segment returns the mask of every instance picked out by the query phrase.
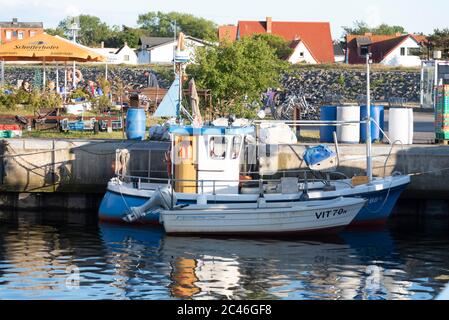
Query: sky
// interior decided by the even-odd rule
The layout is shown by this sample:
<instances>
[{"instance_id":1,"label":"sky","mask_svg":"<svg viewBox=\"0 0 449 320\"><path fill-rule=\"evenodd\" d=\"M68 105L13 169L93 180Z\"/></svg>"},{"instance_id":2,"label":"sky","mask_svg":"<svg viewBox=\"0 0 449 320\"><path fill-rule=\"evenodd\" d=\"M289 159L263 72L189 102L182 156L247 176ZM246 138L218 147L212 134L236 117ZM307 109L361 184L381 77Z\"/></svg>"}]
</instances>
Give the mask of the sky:
<instances>
[{"instance_id":1,"label":"sky","mask_svg":"<svg viewBox=\"0 0 449 320\"><path fill-rule=\"evenodd\" d=\"M88 14L97 16L110 25L121 25L136 26L137 15L150 11L161 11L166 12L175 11L189 13L212 20L219 24L235 24L239 20L265 20L265 16L271 16L274 21L330 21L333 38L338 39L342 34L342 26L352 26L354 21L362 20L373 26L384 23L404 26L409 33L420 32L427 34L431 33L436 28L442 28L449 27L449 23L446 19L449 11L449 1L445 0L379 0L342 0L338 1L326 0L226 0L222 1L204 0L80 0L73 1L62 0L0 0L0 21L7 21L15 17L22 21L44 21L44 27L55 27L59 21L68 15Z\"/></svg>"}]
</instances>

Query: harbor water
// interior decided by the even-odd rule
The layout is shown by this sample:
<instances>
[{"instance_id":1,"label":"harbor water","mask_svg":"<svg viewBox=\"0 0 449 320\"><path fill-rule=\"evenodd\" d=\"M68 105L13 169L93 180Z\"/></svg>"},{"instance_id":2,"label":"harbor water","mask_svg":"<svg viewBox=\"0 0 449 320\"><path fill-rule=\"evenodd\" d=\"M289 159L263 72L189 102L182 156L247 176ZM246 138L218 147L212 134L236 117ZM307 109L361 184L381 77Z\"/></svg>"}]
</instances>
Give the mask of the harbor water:
<instances>
[{"instance_id":1,"label":"harbor water","mask_svg":"<svg viewBox=\"0 0 449 320\"><path fill-rule=\"evenodd\" d=\"M435 299L449 281L449 222L445 219L405 219L401 216L391 219L387 226L371 230L355 230L324 238L290 238L283 239L243 238L169 237L158 227L136 227L98 223L94 215L76 213L0 212L0 299Z\"/></svg>"}]
</instances>

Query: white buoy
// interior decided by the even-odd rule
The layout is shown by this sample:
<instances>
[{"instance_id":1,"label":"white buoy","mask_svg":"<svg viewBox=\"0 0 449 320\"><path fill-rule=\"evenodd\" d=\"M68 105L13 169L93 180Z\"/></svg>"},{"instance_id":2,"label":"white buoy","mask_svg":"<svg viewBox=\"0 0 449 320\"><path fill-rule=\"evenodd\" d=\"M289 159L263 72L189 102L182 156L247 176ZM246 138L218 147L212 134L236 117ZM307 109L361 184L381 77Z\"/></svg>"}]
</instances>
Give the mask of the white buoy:
<instances>
[{"instance_id":1,"label":"white buoy","mask_svg":"<svg viewBox=\"0 0 449 320\"><path fill-rule=\"evenodd\" d=\"M338 106L337 109L337 121L354 121L354 123L346 124L341 125L337 126L337 138L340 143L346 143L355 144L359 143L360 139L360 123L358 123L360 120L360 106Z\"/></svg>"},{"instance_id":2,"label":"white buoy","mask_svg":"<svg viewBox=\"0 0 449 320\"><path fill-rule=\"evenodd\" d=\"M414 120L413 113L413 109L409 108L390 108L389 113L389 126L388 135L390 139L393 143L397 141L401 141L403 145L408 145L413 144Z\"/></svg>"}]
</instances>

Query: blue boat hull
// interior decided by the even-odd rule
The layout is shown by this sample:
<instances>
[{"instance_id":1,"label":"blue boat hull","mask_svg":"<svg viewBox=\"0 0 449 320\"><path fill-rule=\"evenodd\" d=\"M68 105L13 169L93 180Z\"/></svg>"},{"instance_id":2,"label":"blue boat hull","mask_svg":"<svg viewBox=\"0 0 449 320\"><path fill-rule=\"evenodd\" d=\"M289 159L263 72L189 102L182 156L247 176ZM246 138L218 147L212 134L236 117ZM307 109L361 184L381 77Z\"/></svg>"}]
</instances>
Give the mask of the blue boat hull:
<instances>
[{"instance_id":1,"label":"blue boat hull","mask_svg":"<svg viewBox=\"0 0 449 320\"><path fill-rule=\"evenodd\" d=\"M391 214L401 194L408 185L402 185L390 189L361 194L353 194L352 197L361 197L367 199L368 203L355 218L351 225L368 225L385 223L388 218ZM129 207L135 207L143 205L150 198L132 196L109 191L107 191L101 203L99 211L99 216L101 221L118 222L123 222L122 217L129 212ZM150 214L137 222L144 224L159 224L159 214Z\"/></svg>"}]
</instances>

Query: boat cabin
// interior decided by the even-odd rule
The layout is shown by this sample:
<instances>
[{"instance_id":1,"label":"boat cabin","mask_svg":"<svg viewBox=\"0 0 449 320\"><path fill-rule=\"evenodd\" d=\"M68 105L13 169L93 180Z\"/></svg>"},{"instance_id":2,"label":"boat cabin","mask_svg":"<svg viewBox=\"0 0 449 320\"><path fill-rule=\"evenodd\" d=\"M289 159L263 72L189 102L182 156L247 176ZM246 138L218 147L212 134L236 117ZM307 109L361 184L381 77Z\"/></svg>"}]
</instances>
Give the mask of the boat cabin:
<instances>
[{"instance_id":1,"label":"boat cabin","mask_svg":"<svg viewBox=\"0 0 449 320\"><path fill-rule=\"evenodd\" d=\"M170 132L172 144L171 151L172 171L175 181L175 191L183 193L204 194L239 194L239 188L240 168L245 138L248 135L252 135L255 131L255 127L206 127L196 128L189 126L170 126Z\"/></svg>"}]
</instances>

